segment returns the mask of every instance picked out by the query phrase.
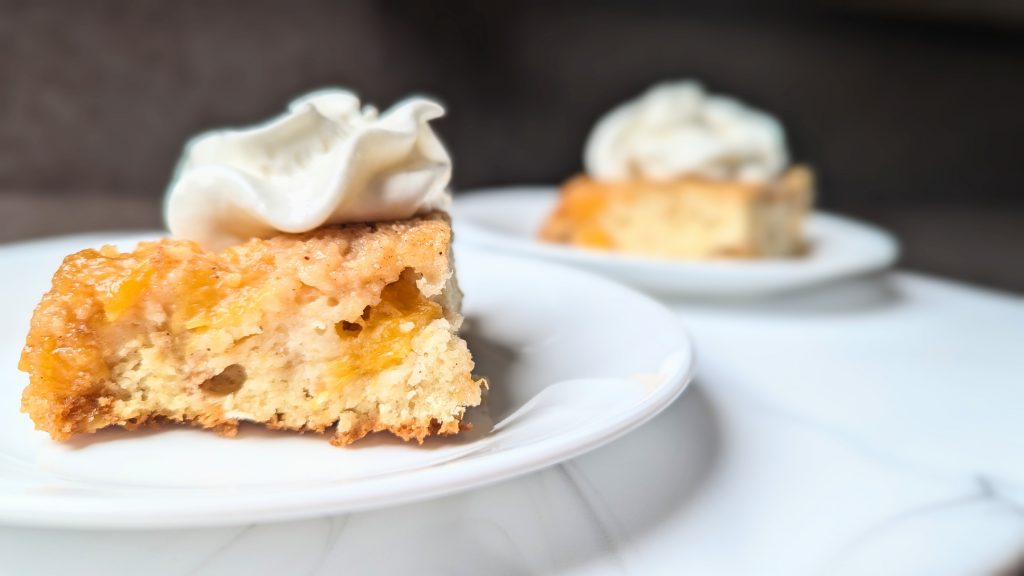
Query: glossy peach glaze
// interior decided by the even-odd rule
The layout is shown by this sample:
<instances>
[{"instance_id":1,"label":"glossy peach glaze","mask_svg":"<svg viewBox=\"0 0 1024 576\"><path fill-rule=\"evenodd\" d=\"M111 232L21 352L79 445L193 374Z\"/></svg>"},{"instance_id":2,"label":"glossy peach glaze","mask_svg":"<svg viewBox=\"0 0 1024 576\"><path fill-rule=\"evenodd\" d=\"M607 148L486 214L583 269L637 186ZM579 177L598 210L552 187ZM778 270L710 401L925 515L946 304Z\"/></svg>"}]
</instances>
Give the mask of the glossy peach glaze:
<instances>
[{"instance_id":1,"label":"glossy peach glaze","mask_svg":"<svg viewBox=\"0 0 1024 576\"><path fill-rule=\"evenodd\" d=\"M197 332L217 328L227 328L258 317L265 294L261 280L272 271L273 260L237 262L230 253L212 254L189 242L167 240L141 244L135 252L123 255L110 246L97 250L85 250L67 257L55 277L48 298L61 298L60 306L46 306L46 313L35 317L33 323L52 323L62 330L32 330L18 367L31 373L30 388L47 396L87 395L92 391L98 393L109 376L106 358L114 352L108 343L119 326L132 323L131 316L150 304L169 311L168 322L173 332ZM360 318L335 324L342 348L329 373L340 384L377 373L402 363L418 330L444 315L440 305L424 297L416 287L416 275L408 270L398 280L384 287L379 304L366 308Z\"/></svg>"},{"instance_id":2,"label":"glossy peach glaze","mask_svg":"<svg viewBox=\"0 0 1024 576\"><path fill-rule=\"evenodd\" d=\"M412 344L412 340L418 331L434 320L441 319L443 312L440 305L424 297L416 287L414 274L407 270L398 280L386 286L381 295L381 302L375 306L366 308L360 318L352 322L343 321L334 326L341 339L343 350L338 360L333 363L331 373L340 383L346 381L375 374L402 363Z\"/></svg>"},{"instance_id":3,"label":"glossy peach glaze","mask_svg":"<svg viewBox=\"0 0 1024 576\"><path fill-rule=\"evenodd\" d=\"M130 324L144 301L172 311L168 320L173 330L191 330L233 323L257 311L260 298L257 282L271 262L249 263L243 268L229 258L206 253L193 243L164 240L141 244L135 252L123 254L110 245L98 250L89 249L68 256L52 280L52 289L46 296L33 320L34 325L51 327L31 331L18 367L31 373L30 387L39 392L63 396L70 393L81 394L99 387L108 376L106 357L113 352L105 345L119 325Z\"/></svg>"}]
</instances>

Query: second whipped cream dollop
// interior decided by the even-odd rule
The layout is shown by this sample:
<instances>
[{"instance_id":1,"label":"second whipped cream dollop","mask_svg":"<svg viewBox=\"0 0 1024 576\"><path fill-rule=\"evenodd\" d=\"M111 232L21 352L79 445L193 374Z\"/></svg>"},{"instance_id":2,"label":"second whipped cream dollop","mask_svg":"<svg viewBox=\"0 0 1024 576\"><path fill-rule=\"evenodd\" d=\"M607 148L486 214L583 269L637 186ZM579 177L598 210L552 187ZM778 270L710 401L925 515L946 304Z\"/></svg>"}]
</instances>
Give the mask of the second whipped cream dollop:
<instances>
[{"instance_id":1,"label":"second whipped cream dollop","mask_svg":"<svg viewBox=\"0 0 1024 576\"><path fill-rule=\"evenodd\" d=\"M209 248L221 248L253 238L308 231L327 224L400 219L435 209L446 209L451 200L447 188L452 170L448 153L428 123L445 113L439 103L423 98L406 99L380 115L373 107L362 107L357 96L345 90L331 89L312 93L291 102L286 113L257 127L216 131L195 137L187 146L167 194L164 214L173 236L194 240Z\"/></svg>"},{"instance_id":2,"label":"second whipped cream dollop","mask_svg":"<svg viewBox=\"0 0 1024 576\"><path fill-rule=\"evenodd\" d=\"M666 181L688 176L695 176L718 180L733 179L754 182L765 182L779 175L789 163L784 131L776 119L766 113L752 109L732 98L708 95L700 84L692 81L657 84L638 98L621 105L602 117L590 134L585 150L585 169L595 179L613 181L642 180Z\"/></svg>"}]
</instances>

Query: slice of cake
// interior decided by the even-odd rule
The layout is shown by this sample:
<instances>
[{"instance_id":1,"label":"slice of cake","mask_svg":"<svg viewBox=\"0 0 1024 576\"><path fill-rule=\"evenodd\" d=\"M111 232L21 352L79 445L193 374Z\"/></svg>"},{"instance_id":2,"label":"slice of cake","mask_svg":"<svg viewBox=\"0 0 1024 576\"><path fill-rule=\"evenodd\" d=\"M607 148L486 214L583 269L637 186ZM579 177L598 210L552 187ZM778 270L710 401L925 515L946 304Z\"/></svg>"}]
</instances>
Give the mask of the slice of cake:
<instances>
[{"instance_id":1,"label":"slice of cake","mask_svg":"<svg viewBox=\"0 0 1024 576\"><path fill-rule=\"evenodd\" d=\"M800 255L807 249L802 226L813 202L814 188L812 172L804 166L790 166L782 125L769 115L727 97L708 95L698 83L686 81L657 85L638 98L617 107L599 120L588 139L585 154L586 174L572 178L562 188L556 207L543 223L538 236L543 241L632 254L674 259L767 258Z\"/></svg>"},{"instance_id":2,"label":"slice of cake","mask_svg":"<svg viewBox=\"0 0 1024 576\"><path fill-rule=\"evenodd\" d=\"M540 232L541 239L551 242L632 254L678 259L783 257L801 253L806 249L802 225L811 205L813 193L812 174L804 167L794 167L767 185L736 181L722 182L698 178L685 178L666 182L644 181L622 183L604 182L580 175L564 185L555 209L546 220Z\"/></svg>"},{"instance_id":3,"label":"slice of cake","mask_svg":"<svg viewBox=\"0 0 1024 576\"><path fill-rule=\"evenodd\" d=\"M19 367L31 375L22 406L39 427L58 440L110 426L132 427L155 420L190 423L231 435L241 420L263 423L272 428L321 432L334 427L332 443L345 445L371 432L387 430L406 440L458 432L465 410L481 401L481 383L470 375L474 365L465 342L458 337L460 294L453 271L449 223L441 214L393 222L322 227L312 232L254 240L220 251L206 251L191 241L165 240L140 244L133 253L121 253L110 246L67 256L35 313Z\"/></svg>"},{"instance_id":4,"label":"slice of cake","mask_svg":"<svg viewBox=\"0 0 1024 576\"><path fill-rule=\"evenodd\" d=\"M465 342L459 338L460 299L451 252L451 228L444 210L450 200L451 159L428 123L445 112L439 104L424 98L409 98L381 114L344 89L324 89L299 98L280 116L250 128L217 130L194 138L186 147L164 203L172 238L140 244L131 254L110 247L81 251L66 258L34 315L19 367L31 376L21 405L39 428L58 440L110 426L135 427L154 420L189 423L232 435L241 420L279 429L323 432L333 428L333 444L345 445L375 431L388 431L406 440L458 433L466 408L480 404L482 382L471 375L474 365Z\"/></svg>"}]
</instances>

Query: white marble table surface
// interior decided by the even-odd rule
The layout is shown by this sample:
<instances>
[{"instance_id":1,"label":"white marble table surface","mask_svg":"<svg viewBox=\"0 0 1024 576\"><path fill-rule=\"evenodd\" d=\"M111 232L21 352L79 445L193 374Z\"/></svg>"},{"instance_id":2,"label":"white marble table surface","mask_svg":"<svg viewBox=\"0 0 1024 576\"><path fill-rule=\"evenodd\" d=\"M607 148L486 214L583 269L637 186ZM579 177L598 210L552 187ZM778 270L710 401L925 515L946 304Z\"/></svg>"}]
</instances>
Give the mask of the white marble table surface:
<instances>
[{"instance_id":1,"label":"white marble table surface","mask_svg":"<svg viewBox=\"0 0 1024 576\"><path fill-rule=\"evenodd\" d=\"M1024 557L1024 299L906 273L891 273L776 299L742 304L671 303L697 341L699 366L696 384L654 421L617 442L565 464L476 491L404 507L291 523L202 530L95 532L0 528L0 574L170 574L699 574L855 574L944 575L1015 573Z\"/></svg>"}]
</instances>

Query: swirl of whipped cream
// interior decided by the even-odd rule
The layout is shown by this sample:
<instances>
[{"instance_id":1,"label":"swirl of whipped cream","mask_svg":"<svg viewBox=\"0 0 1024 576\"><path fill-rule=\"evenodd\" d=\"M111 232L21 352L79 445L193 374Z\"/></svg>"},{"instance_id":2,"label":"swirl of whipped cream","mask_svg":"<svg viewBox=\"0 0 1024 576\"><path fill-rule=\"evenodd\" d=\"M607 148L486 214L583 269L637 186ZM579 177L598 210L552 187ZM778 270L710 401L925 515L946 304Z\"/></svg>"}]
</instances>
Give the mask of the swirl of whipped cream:
<instances>
[{"instance_id":1,"label":"swirl of whipped cream","mask_svg":"<svg viewBox=\"0 0 1024 576\"><path fill-rule=\"evenodd\" d=\"M172 234L217 249L258 237L304 232L328 224L400 219L449 206L450 157L428 122L444 115L444 109L436 102L422 98L406 99L380 115L374 107L361 107L358 97L342 89L325 89L293 100L285 114L254 127L213 131L193 138L186 146L165 199L165 219Z\"/></svg>"},{"instance_id":2,"label":"swirl of whipped cream","mask_svg":"<svg viewBox=\"0 0 1024 576\"><path fill-rule=\"evenodd\" d=\"M587 171L594 179L612 181L644 180L665 181L691 176L718 180L733 179L754 182L766 182L778 176L789 163L783 127L774 117L753 109L732 98L708 95L698 82L682 81L655 85L637 99L622 104L602 117L591 132L585 148L584 163Z\"/></svg>"}]
</instances>

